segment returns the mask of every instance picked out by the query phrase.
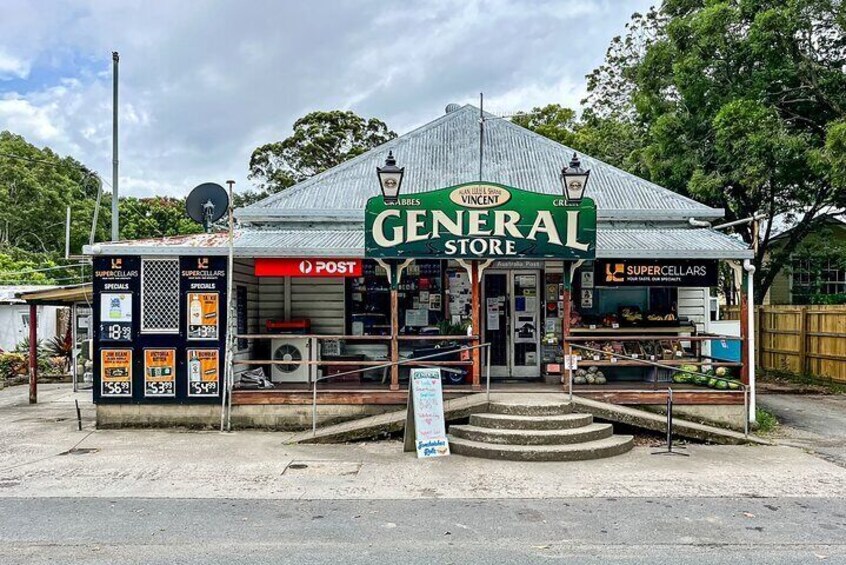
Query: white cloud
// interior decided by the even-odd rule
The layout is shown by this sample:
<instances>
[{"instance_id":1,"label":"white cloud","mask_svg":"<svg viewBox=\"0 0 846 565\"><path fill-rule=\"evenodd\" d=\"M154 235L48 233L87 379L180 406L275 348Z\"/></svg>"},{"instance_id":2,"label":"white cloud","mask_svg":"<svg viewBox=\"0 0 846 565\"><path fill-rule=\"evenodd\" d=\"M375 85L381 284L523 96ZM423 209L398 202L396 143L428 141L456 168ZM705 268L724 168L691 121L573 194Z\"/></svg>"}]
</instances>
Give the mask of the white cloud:
<instances>
[{"instance_id":1,"label":"white cloud","mask_svg":"<svg viewBox=\"0 0 846 565\"><path fill-rule=\"evenodd\" d=\"M402 9L376 0L301 3L254 0L248 3L207 0L191 2L84 0L5 0L0 26L0 80L0 117L0 129L9 129L79 159L109 179L111 168L111 50L120 50L120 154L122 195L183 194L202 181L235 178L240 189L248 189L247 168L252 148L289 135L293 120L314 109L350 108L363 115L379 117L400 133L439 116L447 102L477 102L480 90L485 92L487 109L508 113L552 102L575 106L584 93L584 75L600 62L611 36L621 33L630 13L650 5L645 1L578 0L522 1L511 0L402 3Z\"/></svg>"},{"instance_id":2,"label":"white cloud","mask_svg":"<svg viewBox=\"0 0 846 565\"><path fill-rule=\"evenodd\" d=\"M29 61L16 57L0 49L0 80L6 80L14 78L25 78L29 75L31 66Z\"/></svg>"}]
</instances>

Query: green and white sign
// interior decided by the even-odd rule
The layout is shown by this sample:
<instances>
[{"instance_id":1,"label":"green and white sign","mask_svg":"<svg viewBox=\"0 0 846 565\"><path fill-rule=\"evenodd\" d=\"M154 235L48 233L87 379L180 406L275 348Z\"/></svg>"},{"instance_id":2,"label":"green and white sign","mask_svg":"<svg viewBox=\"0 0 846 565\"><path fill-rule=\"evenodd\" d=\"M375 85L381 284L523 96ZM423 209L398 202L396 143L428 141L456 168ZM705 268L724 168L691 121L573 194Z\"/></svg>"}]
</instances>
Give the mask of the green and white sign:
<instances>
[{"instance_id":1,"label":"green and white sign","mask_svg":"<svg viewBox=\"0 0 846 565\"><path fill-rule=\"evenodd\" d=\"M593 200L585 199L577 206L568 206L562 196L535 193L492 183L475 182L403 197L395 204L386 204L381 196L369 199L366 206L365 227L366 256L373 258L463 258L467 259L502 258L537 259L591 259L595 257L596 239L596 208Z\"/></svg>"}]
</instances>

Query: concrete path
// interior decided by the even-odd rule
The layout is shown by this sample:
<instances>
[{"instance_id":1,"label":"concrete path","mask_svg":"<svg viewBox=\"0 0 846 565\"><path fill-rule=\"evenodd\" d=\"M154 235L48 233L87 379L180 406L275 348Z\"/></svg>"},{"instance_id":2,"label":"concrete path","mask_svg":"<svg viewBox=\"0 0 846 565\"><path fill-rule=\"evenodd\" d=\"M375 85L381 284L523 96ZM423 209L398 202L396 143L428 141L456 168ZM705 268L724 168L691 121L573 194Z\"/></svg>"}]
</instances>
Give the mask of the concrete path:
<instances>
[{"instance_id":1,"label":"concrete path","mask_svg":"<svg viewBox=\"0 0 846 565\"><path fill-rule=\"evenodd\" d=\"M68 385L42 386L39 406L26 404L26 386L0 390L0 497L335 499L425 499L429 498L488 499L600 497L841 497L846 496L846 469L792 447L692 445L689 457L652 456L653 447L637 447L627 454L607 460L565 463L526 463L477 459L458 456L423 461L403 452L399 440L341 445L285 445L291 434L263 432L188 432L157 430L94 430L90 393L71 393ZM84 431L77 432L73 399L83 402Z\"/></svg>"},{"instance_id":2,"label":"concrete path","mask_svg":"<svg viewBox=\"0 0 846 565\"><path fill-rule=\"evenodd\" d=\"M794 498L759 499L657 498L522 500L440 500L304 501L143 499L0 499L0 563L162 564L234 565L264 563L351 565L380 563L427 564L603 564L776 564L843 563L846 558L846 503L842 500Z\"/></svg>"},{"instance_id":3,"label":"concrete path","mask_svg":"<svg viewBox=\"0 0 846 565\"><path fill-rule=\"evenodd\" d=\"M773 436L782 444L802 447L810 450L825 459L846 468L846 395L806 395L784 394L765 394L759 396L759 405L774 413L781 425Z\"/></svg>"}]
</instances>

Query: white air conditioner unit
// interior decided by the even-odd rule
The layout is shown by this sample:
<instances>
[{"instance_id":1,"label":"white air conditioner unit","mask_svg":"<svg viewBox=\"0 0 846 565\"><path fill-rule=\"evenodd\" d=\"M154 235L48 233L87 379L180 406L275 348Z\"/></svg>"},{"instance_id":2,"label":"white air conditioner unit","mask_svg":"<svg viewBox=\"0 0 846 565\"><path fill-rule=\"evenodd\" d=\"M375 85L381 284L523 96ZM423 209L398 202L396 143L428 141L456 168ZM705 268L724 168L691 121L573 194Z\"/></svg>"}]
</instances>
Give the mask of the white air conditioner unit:
<instances>
[{"instance_id":1,"label":"white air conditioner unit","mask_svg":"<svg viewBox=\"0 0 846 565\"><path fill-rule=\"evenodd\" d=\"M271 360L276 361L308 361L312 359L312 340L306 337L287 336L271 340ZM300 382L307 383L311 381L313 365L305 364L272 364L271 381L275 383L294 382Z\"/></svg>"}]
</instances>

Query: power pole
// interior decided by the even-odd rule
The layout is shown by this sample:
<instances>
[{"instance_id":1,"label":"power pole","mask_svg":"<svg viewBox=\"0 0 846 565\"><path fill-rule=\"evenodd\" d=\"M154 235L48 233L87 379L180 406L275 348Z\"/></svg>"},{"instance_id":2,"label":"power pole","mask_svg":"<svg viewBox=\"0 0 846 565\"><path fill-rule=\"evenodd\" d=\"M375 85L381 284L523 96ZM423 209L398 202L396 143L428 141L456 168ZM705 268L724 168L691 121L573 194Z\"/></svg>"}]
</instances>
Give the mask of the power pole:
<instances>
[{"instance_id":1,"label":"power pole","mask_svg":"<svg viewBox=\"0 0 846 565\"><path fill-rule=\"evenodd\" d=\"M112 197L111 208L112 212L111 233L111 240L116 242L119 238L119 209L118 205L119 195L118 164L118 79L119 53L115 50L112 54L113 66L113 151L112 174Z\"/></svg>"}]
</instances>

